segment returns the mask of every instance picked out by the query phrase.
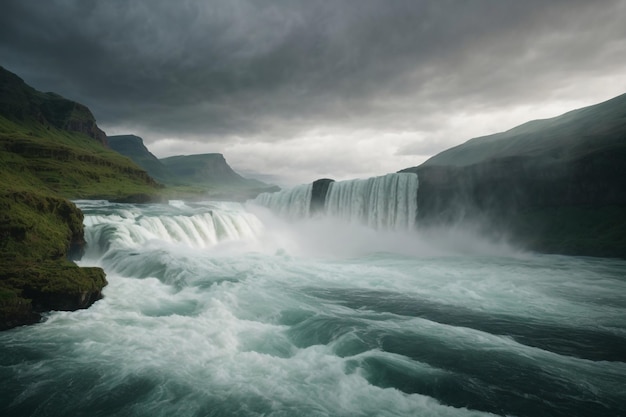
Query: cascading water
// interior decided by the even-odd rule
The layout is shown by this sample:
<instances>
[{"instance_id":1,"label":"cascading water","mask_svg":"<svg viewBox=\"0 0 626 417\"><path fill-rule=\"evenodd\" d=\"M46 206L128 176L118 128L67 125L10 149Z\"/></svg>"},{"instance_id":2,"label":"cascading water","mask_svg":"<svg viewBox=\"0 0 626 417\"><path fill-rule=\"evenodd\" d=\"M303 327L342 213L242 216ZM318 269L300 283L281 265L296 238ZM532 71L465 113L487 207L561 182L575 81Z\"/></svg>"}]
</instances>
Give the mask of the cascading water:
<instances>
[{"instance_id":1,"label":"cascading water","mask_svg":"<svg viewBox=\"0 0 626 417\"><path fill-rule=\"evenodd\" d=\"M330 183L328 191L325 197L323 213L327 216L341 219L350 223L359 223L378 230L394 230L403 231L412 230L416 225L418 180L417 175L410 173L397 173L383 176ZM289 219L302 219L309 216L312 203L312 184L298 186L293 189L270 194L263 194L255 199L254 203L267 207L279 216Z\"/></svg>"},{"instance_id":2,"label":"cascading water","mask_svg":"<svg viewBox=\"0 0 626 417\"><path fill-rule=\"evenodd\" d=\"M103 267L109 283L102 298L88 309L74 312L50 312L43 323L0 333L0 415L20 417L112 416L187 417L222 416L263 417L396 417L400 416L485 417L501 416L600 417L626 416L626 260L523 254L488 244L475 235L438 236L373 229L411 227L417 178L394 175L375 179L341 182L327 190L323 217L309 211L309 187L264 198L293 217L288 223L267 210L231 203L200 202L142 206L82 201L77 203L84 213L88 252L80 264Z\"/></svg>"},{"instance_id":3,"label":"cascading water","mask_svg":"<svg viewBox=\"0 0 626 417\"><path fill-rule=\"evenodd\" d=\"M203 207L203 211L197 211L186 205L175 202L154 214L146 215L139 208L121 210L114 214L105 216L100 214L88 215L84 219L86 239L89 244L86 257L95 257L106 252L112 244L122 247L129 248L140 246L154 240L172 243L181 243L196 248L204 248L213 246L220 242L232 240L253 239L259 234L263 226L257 217L240 209L240 205L233 203L214 203L209 207Z\"/></svg>"},{"instance_id":4,"label":"cascading water","mask_svg":"<svg viewBox=\"0 0 626 417\"><path fill-rule=\"evenodd\" d=\"M359 222L375 229L392 230L411 230L415 227L417 211L417 202L418 180L416 174L390 174L385 176L331 183L325 203L325 211L327 215L340 218L350 222Z\"/></svg>"},{"instance_id":5,"label":"cascading water","mask_svg":"<svg viewBox=\"0 0 626 417\"><path fill-rule=\"evenodd\" d=\"M268 208L281 217L292 220L300 219L308 217L310 213L311 196L312 186L311 184L300 185L288 190L283 190L273 193L261 193L254 201L254 203Z\"/></svg>"},{"instance_id":6,"label":"cascading water","mask_svg":"<svg viewBox=\"0 0 626 417\"><path fill-rule=\"evenodd\" d=\"M256 216L244 210L240 204L223 202L193 205L174 201L167 205L155 206L148 212L139 207L133 206L123 207L117 206L107 214L102 213L100 206L108 202L83 202L86 213L84 221L87 246L85 258L106 265L111 272L138 277L157 277L168 283L177 285L195 278L185 270L185 264L171 265L159 258L169 258L168 251L182 250L186 252L207 250L220 245L236 242L242 245L248 242L255 242L265 228Z\"/></svg>"}]
</instances>

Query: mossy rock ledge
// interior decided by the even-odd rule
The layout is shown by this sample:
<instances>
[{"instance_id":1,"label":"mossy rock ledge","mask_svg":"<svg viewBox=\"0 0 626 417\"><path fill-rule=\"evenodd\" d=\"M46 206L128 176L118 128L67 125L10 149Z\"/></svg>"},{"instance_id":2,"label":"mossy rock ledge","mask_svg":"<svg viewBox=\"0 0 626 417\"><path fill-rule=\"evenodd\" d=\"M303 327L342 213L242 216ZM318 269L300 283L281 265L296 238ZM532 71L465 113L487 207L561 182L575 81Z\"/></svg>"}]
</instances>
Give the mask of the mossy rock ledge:
<instances>
[{"instance_id":1,"label":"mossy rock ledge","mask_svg":"<svg viewBox=\"0 0 626 417\"><path fill-rule=\"evenodd\" d=\"M63 198L54 196L22 191L23 192L3 193L0 198L0 331L41 321L43 313L53 310L71 311L86 308L102 297L102 289L107 283L104 271L100 268L91 268L79 267L71 261L69 257L80 257L84 251L83 218L82 212L71 202Z\"/></svg>"},{"instance_id":2,"label":"mossy rock ledge","mask_svg":"<svg viewBox=\"0 0 626 417\"><path fill-rule=\"evenodd\" d=\"M102 288L107 284L104 272L101 268L82 268L70 263L50 261L38 265L24 266L2 265L2 285L0 289L0 331L23 325L37 323L42 319L41 313L53 310L70 311L86 308L102 297Z\"/></svg>"}]
</instances>

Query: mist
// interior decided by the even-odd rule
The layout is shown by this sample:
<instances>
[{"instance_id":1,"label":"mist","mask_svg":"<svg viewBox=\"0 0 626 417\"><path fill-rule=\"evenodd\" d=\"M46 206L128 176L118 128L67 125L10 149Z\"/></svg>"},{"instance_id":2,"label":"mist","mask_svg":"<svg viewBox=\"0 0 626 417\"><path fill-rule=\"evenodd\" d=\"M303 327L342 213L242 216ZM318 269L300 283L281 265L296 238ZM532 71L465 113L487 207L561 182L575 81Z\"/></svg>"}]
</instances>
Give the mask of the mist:
<instances>
[{"instance_id":1,"label":"mist","mask_svg":"<svg viewBox=\"0 0 626 417\"><path fill-rule=\"evenodd\" d=\"M247 209L256 215L266 226L263 247L293 255L337 258L354 257L380 252L386 252L416 257L467 255L484 256L488 255L517 256L523 252L507 241L505 232L496 230L499 226L494 223L490 229L485 217L482 222L477 216L460 216L457 209L455 218L447 218L445 222L420 224L420 200L428 197L420 197L419 178L414 174L402 173L364 179L307 184L269 194L264 194L246 203Z\"/></svg>"},{"instance_id":2,"label":"mist","mask_svg":"<svg viewBox=\"0 0 626 417\"><path fill-rule=\"evenodd\" d=\"M339 218L321 216L314 218L289 221L275 216L268 209L248 203L247 208L257 216L266 227L265 233L260 240L262 252L283 255L329 259L341 259L357 257L379 253L387 253L420 258L448 256L494 256L511 257L524 256L525 252L503 240L494 239L480 234L479 229L468 225L432 228L425 230L398 231L376 230L363 224L347 223Z\"/></svg>"}]
</instances>

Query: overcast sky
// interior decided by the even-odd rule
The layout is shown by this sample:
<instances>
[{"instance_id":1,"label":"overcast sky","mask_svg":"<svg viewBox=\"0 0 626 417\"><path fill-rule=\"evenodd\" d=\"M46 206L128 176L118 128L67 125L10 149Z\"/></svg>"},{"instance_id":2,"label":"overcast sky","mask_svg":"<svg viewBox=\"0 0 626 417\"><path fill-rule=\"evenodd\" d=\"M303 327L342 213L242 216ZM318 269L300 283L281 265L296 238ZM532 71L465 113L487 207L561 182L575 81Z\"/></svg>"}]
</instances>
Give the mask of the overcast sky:
<instances>
[{"instance_id":1,"label":"overcast sky","mask_svg":"<svg viewBox=\"0 0 626 417\"><path fill-rule=\"evenodd\" d=\"M474 137L506 130L531 119L550 117L626 93L626 0L217 0L47 0L43 1L3 0L0 22L0 64L40 90L54 92L88 105L107 134L138 134L158 157L220 151L239 172L253 171L278 177L282 185L311 181L321 177L341 179L379 175L419 164L430 156Z\"/></svg>"}]
</instances>

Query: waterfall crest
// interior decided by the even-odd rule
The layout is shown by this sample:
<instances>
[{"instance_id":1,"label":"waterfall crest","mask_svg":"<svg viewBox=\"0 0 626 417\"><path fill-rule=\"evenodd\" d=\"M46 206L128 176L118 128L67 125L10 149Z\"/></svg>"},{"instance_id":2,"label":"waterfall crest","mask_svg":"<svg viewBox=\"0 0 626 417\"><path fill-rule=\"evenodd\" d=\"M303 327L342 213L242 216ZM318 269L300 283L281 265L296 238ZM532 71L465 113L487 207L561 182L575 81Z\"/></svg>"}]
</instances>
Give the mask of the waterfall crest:
<instances>
[{"instance_id":1,"label":"waterfall crest","mask_svg":"<svg viewBox=\"0 0 626 417\"><path fill-rule=\"evenodd\" d=\"M260 235L263 225L257 217L241 208L225 206L214 207L200 211L185 210L179 207L170 207L168 211L162 214L144 215L138 210L121 210L105 216L94 214L85 216L85 237L88 244L86 257L99 257L112 248L135 248L143 245L150 241L157 240L169 243L181 243L196 248L210 247L224 241L234 240L253 239Z\"/></svg>"},{"instance_id":2,"label":"waterfall crest","mask_svg":"<svg viewBox=\"0 0 626 417\"><path fill-rule=\"evenodd\" d=\"M263 193L256 197L254 203L268 208L280 217L292 220L309 217L310 213L311 198L312 192L312 184L303 184L290 189L272 193Z\"/></svg>"},{"instance_id":3,"label":"waterfall crest","mask_svg":"<svg viewBox=\"0 0 626 417\"><path fill-rule=\"evenodd\" d=\"M328 192L324 195L323 210L311 210L311 206L320 203L312 201L312 184L301 185L292 189L273 193L262 194L252 202L267 207L280 217L292 220L306 218L312 215L324 215L342 219L351 223L360 223L376 229L397 230L410 230L416 227L418 179L417 175L412 173L396 173L383 176L330 183Z\"/></svg>"},{"instance_id":4,"label":"waterfall crest","mask_svg":"<svg viewBox=\"0 0 626 417\"><path fill-rule=\"evenodd\" d=\"M410 174L389 174L384 176L365 179L360 179L331 183L325 203L325 211L327 215L340 218L350 222L359 222L375 229L396 230L410 230L415 227L417 210L417 192L418 184L416 175Z\"/></svg>"}]
</instances>

